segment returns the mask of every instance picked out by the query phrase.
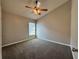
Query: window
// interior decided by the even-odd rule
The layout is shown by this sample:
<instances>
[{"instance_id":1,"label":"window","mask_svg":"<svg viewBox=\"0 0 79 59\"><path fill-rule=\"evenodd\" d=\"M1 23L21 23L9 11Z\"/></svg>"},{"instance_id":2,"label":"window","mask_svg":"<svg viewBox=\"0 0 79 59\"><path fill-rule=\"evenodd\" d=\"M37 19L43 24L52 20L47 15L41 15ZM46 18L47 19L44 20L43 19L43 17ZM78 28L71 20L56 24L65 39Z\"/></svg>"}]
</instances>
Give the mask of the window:
<instances>
[{"instance_id":1,"label":"window","mask_svg":"<svg viewBox=\"0 0 79 59\"><path fill-rule=\"evenodd\" d=\"M29 22L29 36L35 36L35 23Z\"/></svg>"}]
</instances>

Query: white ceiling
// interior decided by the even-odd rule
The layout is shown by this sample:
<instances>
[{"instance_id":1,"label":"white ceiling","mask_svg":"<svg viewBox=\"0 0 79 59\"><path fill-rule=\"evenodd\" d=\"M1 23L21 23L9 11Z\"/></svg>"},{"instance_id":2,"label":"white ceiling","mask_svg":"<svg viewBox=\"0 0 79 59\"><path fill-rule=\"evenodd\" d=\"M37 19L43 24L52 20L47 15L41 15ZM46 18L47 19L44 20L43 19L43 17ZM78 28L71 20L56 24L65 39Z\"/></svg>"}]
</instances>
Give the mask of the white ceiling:
<instances>
[{"instance_id":1,"label":"white ceiling","mask_svg":"<svg viewBox=\"0 0 79 59\"><path fill-rule=\"evenodd\" d=\"M33 6L34 6L35 2L34 4L35 0L2 0L2 9L5 11L16 14L17 15L23 16L26 17L33 19L37 19L45 15L51 11L52 11L56 8L68 1L69 0L39 0L41 3L41 8L47 8L49 10L46 12L42 12L42 15L38 16L40 15L35 15L32 11L31 9L25 8L26 5Z\"/></svg>"}]
</instances>

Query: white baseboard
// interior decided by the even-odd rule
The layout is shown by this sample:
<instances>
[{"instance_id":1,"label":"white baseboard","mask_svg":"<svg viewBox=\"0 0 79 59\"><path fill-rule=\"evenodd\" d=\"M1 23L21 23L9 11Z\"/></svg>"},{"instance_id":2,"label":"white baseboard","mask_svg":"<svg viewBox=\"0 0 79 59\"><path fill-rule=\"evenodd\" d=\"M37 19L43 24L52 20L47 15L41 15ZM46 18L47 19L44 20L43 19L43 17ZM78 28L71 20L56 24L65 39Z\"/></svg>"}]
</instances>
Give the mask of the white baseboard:
<instances>
[{"instance_id":1,"label":"white baseboard","mask_svg":"<svg viewBox=\"0 0 79 59\"><path fill-rule=\"evenodd\" d=\"M23 42L30 40L33 40L31 39L26 39L22 40L15 42L3 45L1 46L4 47L12 45ZM37 38L32 38L35 39Z\"/></svg>"},{"instance_id":2,"label":"white baseboard","mask_svg":"<svg viewBox=\"0 0 79 59\"><path fill-rule=\"evenodd\" d=\"M67 46L71 47L71 45L58 42L46 39L40 39L43 40L55 43ZM2 47L10 46L11 45L19 43L26 41L28 40L25 39L17 42L15 42L8 44L3 45Z\"/></svg>"},{"instance_id":3,"label":"white baseboard","mask_svg":"<svg viewBox=\"0 0 79 59\"><path fill-rule=\"evenodd\" d=\"M3 45L1 46L4 47L9 46L15 44L20 43L28 40L25 39L17 42L15 42Z\"/></svg>"},{"instance_id":4,"label":"white baseboard","mask_svg":"<svg viewBox=\"0 0 79 59\"><path fill-rule=\"evenodd\" d=\"M58 42L46 39L40 39L43 40L48 41L54 43L56 43L62 45L69 46L70 48L71 45Z\"/></svg>"}]
</instances>

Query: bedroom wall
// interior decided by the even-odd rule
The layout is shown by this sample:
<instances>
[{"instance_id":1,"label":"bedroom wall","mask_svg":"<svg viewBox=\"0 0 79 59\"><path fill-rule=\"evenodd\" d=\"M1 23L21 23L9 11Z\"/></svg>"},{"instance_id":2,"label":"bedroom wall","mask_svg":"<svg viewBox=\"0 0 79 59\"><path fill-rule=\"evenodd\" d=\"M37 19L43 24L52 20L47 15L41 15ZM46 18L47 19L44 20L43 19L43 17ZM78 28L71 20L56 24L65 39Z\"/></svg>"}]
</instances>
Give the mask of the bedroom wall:
<instances>
[{"instance_id":1,"label":"bedroom wall","mask_svg":"<svg viewBox=\"0 0 79 59\"><path fill-rule=\"evenodd\" d=\"M3 40L2 41L2 45L10 44L16 42L23 40L29 39L28 38L28 20L30 19L20 16L16 16L18 15L13 14L3 11L2 14L2 25L3 33L2 31L3 37L2 35Z\"/></svg>"},{"instance_id":2,"label":"bedroom wall","mask_svg":"<svg viewBox=\"0 0 79 59\"><path fill-rule=\"evenodd\" d=\"M54 11L51 12L47 15L39 19L37 23L37 38L40 39L48 40L60 43L69 44L70 44L70 32L71 26L70 28L71 24L71 7L70 3L71 5L70 1L68 2L67 2L54 10Z\"/></svg>"}]
</instances>

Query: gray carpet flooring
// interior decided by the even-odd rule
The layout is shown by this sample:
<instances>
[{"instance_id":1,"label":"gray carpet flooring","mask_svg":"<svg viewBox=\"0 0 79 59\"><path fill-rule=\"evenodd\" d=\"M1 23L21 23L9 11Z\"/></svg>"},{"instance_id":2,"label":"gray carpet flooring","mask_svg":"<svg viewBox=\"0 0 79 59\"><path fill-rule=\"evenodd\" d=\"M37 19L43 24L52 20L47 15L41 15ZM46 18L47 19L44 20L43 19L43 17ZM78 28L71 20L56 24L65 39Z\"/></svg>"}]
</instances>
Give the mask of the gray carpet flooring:
<instances>
[{"instance_id":1,"label":"gray carpet flooring","mask_svg":"<svg viewBox=\"0 0 79 59\"><path fill-rule=\"evenodd\" d=\"M5 59L73 59L72 56L71 52L70 47L62 45L56 44L57 43L53 43L46 41L37 39L33 39L33 40L28 41L13 45L5 47L2 48L2 58Z\"/></svg>"}]
</instances>

